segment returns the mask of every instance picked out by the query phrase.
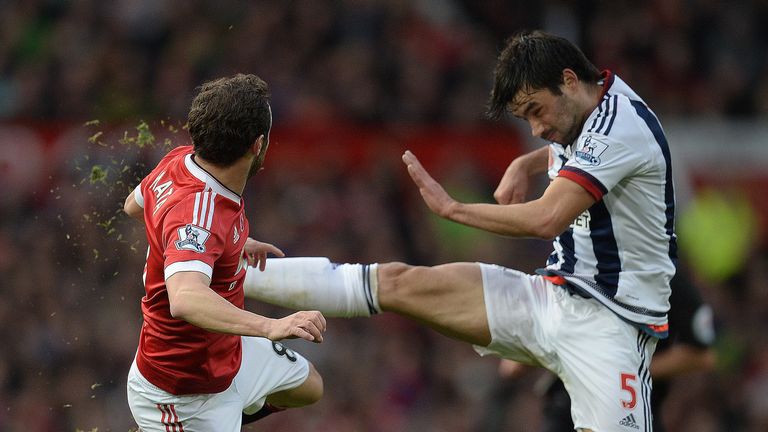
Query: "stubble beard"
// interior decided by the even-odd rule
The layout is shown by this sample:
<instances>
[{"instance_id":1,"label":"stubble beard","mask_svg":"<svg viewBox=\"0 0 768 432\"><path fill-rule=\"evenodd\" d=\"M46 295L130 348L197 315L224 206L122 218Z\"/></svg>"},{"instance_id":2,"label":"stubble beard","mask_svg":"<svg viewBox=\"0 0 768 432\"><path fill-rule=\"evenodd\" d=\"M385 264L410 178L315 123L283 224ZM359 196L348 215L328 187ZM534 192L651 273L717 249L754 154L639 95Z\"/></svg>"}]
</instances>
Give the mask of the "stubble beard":
<instances>
[{"instance_id":1,"label":"stubble beard","mask_svg":"<svg viewBox=\"0 0 768 432\"><path fill-rule=\"evenodd\" d=\"M263 167L269 143L267 142L256 157L253 160L249 169L248 175L248 179L249 179L256 175Z\"/></svg>"},{"instance_id":2,"label":"stubble beard","mask_svg":"<svg viewBox=\"0 0 768 432\"><path fill-rule=\"evenodd\" d=\"M568 146L574 143L580 134L584 121L587 119L579 114L575 103L564 97L562 106L561 116L564 120L563 124L566 126L563 135L563 146Z\"/></svg>"}]
</instances>

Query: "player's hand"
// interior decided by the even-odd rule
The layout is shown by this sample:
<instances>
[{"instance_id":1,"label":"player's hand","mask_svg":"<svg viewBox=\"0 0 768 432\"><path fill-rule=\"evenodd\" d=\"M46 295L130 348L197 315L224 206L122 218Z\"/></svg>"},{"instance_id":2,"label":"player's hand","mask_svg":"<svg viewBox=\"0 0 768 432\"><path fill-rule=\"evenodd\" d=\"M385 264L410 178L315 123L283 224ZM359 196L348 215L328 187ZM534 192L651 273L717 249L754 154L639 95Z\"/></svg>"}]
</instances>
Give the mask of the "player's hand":
<instances>
[{"instance_id":1,"label":"player's hand","mask_svg":"<svg viewBox=\"0 0 768 432\"><path fill-rule=\"evenodd\" d=\"M323 341L322 333L326 331L326 319L319 311L301 311L280 319L273 320L271 327L268 332L267 338L274 341L278 341L284 339L290 339L301 338L312 342L319 343Z\"/></svg>"},{"instance_id":2,"label":"player's hand","mask_svg":"<svg viewBox=\"0 0 768 432\"><path fill-rule=\"evenodd\" d=\"M414 182L418 187L424 201L431 210L438 215L445 218L449 216L451 208L456 202L444 189L438 182L434 180L421 164L414 154L407 150L402 157L403 162L406 164L408 172Z\"/></svg>"},{"instance_id":3,"label":"player's hand","mask_svg":"<svg viewBox=\"0 0 768 432\"><path fill-rule=\"evenodd\" d=\"M253 267L258 267L260 271L264 271L266 266L267 256L270 253L283 258L285 255L282 250L271 244L260 242L251 238L247 238L243 250L243 254L247 260L248 264Z\"/></svg>"},{"instance_id":4,"label":"player's hand","mask_svg":"<svg viewBox=\"0 0 768 432\"><path fill-rule=\"evenodd\" d=\"M493 195L495 200L502 205L520 203L525 201L529 186L529 176L527 168L524 165L524 159L518 158L511 163L506 170L500 182Z\"/></svg>"}]
</instances>

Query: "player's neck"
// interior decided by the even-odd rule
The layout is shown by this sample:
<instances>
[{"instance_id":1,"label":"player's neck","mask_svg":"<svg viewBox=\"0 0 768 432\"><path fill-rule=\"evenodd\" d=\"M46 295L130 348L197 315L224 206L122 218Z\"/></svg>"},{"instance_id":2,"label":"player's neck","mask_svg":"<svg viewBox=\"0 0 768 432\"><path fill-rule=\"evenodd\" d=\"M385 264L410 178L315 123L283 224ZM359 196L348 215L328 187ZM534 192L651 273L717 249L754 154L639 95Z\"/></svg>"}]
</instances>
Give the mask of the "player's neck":
<instances>
[{"instance_id":1,"label":"player's neck","mask_svg":"<svg viewBox=\"0 0 768 432\"><path fill-rule=\"evenodd\" d=\"M601 85L585 83L583 89L578 99L578 103L581 105L583 114L582 119L584 122L598 106L601 102L603 95L603 89Z\"/></svg>"},{"instance_id":2,"label":"player's neck","mask_svg":"<svg viewBox=\"0 0 768 432\"><path fill-rule=\"evenodd\" d=\"M202 168L214 177L220 183L238 195L242 196L248 178L248 174L250 167L250 162L245 158L241 158L232 165L226 167L222 167L211 163L200 157L195 154L195 162Z\"/></svg>"}]
</instances>

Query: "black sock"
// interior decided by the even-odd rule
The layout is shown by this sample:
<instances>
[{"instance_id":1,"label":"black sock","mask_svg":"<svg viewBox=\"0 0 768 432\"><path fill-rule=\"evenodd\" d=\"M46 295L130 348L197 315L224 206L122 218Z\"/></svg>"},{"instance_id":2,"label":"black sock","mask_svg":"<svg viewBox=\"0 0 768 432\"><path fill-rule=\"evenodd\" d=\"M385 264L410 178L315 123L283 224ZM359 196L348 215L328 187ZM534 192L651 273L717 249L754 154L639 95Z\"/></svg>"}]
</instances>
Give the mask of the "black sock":
<instances>
[{"instance_id":1,"label":"black sock","mask_svg":"<svg viewBox=\"0 0 768 432\"><path fill-rule=\"evenodd\" d=\"M255 413L251 414L242 413L242 425L257 421L273 413L279 412L285 410L284 408L277 407L266 402L261 409Z\"/></svg>"}]
</instances>

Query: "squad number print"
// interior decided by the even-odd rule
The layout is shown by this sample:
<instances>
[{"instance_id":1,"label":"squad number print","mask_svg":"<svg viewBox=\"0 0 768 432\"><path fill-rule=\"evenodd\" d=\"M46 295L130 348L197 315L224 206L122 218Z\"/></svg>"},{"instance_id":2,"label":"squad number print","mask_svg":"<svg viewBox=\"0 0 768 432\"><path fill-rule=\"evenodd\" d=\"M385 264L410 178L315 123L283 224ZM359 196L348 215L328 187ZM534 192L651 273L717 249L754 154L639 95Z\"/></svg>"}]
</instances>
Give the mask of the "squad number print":
<instances>
[{"instance_id":1,"label":"squad number print","mask_svg":"<svg viewBox=\"0 0 768 432\"><path fill-rule=\"evenodd\" d=\"M637 381L637 376L634 374L625 373L621 373L621 389L627 392L629 396L629 400L622 399L621 403L624 409L634 409L636 405L637 401L637 396L635 387L633 383Z\"/></svg>"},{"instance_id":2,"label":"squad number print","mask_svg":"<svg viewBox=\"0 0 768 432\"><path fill-rule=\"evenodd\" d=\"M273 350L280 356L285 356L288 360L292 362L296 362L297 358L296 353L282 344L278 342L272 342Z\"/></svg>"}]
</instances>

